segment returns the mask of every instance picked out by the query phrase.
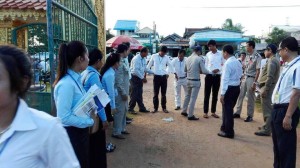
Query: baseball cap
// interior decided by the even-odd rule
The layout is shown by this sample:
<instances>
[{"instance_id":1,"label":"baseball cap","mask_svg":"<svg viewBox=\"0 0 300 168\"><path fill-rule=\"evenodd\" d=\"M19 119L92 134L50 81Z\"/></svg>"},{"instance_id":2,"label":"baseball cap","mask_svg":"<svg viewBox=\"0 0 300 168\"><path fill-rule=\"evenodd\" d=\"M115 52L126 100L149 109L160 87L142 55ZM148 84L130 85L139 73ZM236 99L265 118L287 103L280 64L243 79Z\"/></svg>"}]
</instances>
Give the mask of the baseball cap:
<instances>
[{"instance_id":1,"label":"baseball cap","mask_svg":"<svg viewBox=\"0 0 300 168\"><path fill-rule=\"evenodd\" d=\"M193 46L192 49L196 51L201 51L202 49L203 48L199 45L195 46Z\"/></svg>"},{"instance_id":2,"label":"baseball cap","mask_svg":"<svg viewBox=\"0 0 300 168\"><path fill-rule=\"evenodd\" d=\"M269 44L266 48L267 50L271 50L273 52L271 53L276 53L277 49L276 45L272 44Z\"/></svg>"}]
</instances>

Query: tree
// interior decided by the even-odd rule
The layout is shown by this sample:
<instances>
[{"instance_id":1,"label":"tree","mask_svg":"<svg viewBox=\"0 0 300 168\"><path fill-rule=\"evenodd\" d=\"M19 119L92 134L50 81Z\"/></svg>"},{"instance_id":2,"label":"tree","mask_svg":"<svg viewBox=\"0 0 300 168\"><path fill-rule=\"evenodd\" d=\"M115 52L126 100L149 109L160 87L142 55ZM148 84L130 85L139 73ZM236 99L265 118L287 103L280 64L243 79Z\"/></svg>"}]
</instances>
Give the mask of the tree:
<instances>
[{"instance_id":1,"label":"tree","mask_svg":"<svg viewBox=\"0 0 300 168\"><path fill-rule=\"evenodd\" d=\"M222 26L222 29L227 30L242 32L242 30L244 27L239 23L238 23L234 25L232 19L228 18L229 19L226 19Z\"/></svg>"},{"instance_id":2,"label":"tree","mask_svg":"<svg viewBox=\"0 0 300 168\"><path fill-rule=\"evenodd\" d=\"M254 41L256 43L261 43L261 39L259 38L257 38L253 36L254 37L250 37L249 40Z\"/></svg>"},{"instance_id":3,"label":"tree","mask_svg":"<svg viewBox=\"0 0 300 168\"><path fill-rule=\"evenodd\" d=\"M106 40L108 40L112 38L113 36L114 38L114 35L110 33L110 30L112 29L108 29L107 31L106 29Z\"/></svg>"},{"instance_id":4,"label":"tree","mask_svg":"<svg viewBox=\"0 0 300 168\"><path fill-rule=\"evenodd\" d=\"M289 36L289 35L290 34L285 31L276 27L274 27L271 33L268 34L268 38L266 40L267 43L271 44L271 43L276 45L277 47L281 41L285 38Z\"/></svg>"}]
</instances>

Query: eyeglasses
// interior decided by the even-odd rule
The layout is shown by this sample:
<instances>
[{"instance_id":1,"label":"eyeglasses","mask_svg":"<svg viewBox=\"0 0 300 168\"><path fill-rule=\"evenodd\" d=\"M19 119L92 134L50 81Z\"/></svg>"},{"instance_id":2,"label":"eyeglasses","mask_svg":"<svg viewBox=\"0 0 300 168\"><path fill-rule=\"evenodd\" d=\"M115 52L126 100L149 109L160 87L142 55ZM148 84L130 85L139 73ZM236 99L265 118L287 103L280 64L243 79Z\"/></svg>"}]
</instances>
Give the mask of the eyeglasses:
<instances>
[{"instance_id":1,"label":"eyeglasses","mask_svg":"<svg viewBox=\"0 0 300 168\"><path fill-rule=\"evenodd\" d=\"M281 48L279 48L278 47L277 52L279 52L283 49Z\"/></svg>"}]
</instances>

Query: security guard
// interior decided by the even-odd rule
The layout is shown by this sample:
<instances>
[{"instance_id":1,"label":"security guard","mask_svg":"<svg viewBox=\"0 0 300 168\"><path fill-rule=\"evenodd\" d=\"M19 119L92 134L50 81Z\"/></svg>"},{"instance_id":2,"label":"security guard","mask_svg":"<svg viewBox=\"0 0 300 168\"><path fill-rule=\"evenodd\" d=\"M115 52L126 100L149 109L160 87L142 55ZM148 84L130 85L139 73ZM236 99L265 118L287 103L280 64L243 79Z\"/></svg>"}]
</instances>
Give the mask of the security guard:
<instances>
[{"instance_id":1,"label":"security guard","mask_svg":"<svg viewBox=\"0 0 300 168\"><path fill-rule=\"evenodd\" d=\"M272 120L271 123L272 133L272 137L274 145L274 168L295 168L296 166L297 133L296 129L299 122L299 107L298 107L300 96L300 57L298 54L298 44L297 40L293 37L287 37L280 43L278 51L283 61L287 62L287 66L283 70L276 85L272 95L273 110L271 116Z\"/></svg>"},{"instance_id":2,"label":"security guard","mask_svg":"<svg viewBox=\"0 0 300 168\"><path fill-rule=\"evenodd\" d=\"M277 51L277 47L273 44L269 44L265 50L264 53L267 59L267 63L266 64L263 68L258 81L259 83L261 99L262 110L265 123L261 128L260 126L260 131L255 132L255 135L262 136L270 136L271 132L271 118L272 104L271 99L272 95L275 85L278 80L280 72L280 65L279 61L275 56L275 55Z\"/></svg>"},{"instance_id":3,"label":"security guard","mask_svg":"<svg viewBox=\"0 0 300 168\"><path fill-rule=\"evenodd\" d=\"M199 46L194 46L192 55L187 58L186 62L185 71L187 74L187 80L188 78L187 85L187 91L184 102L183 109L181 115L186 116L188 116L188 120L199 120L199 118L194 116L194 109L195 103L197 99L200 88L201 83L200 78L200 73L206 74L210 73L205 67L205 61L201 55L200 57L202 48ZM189 106L188 114L187 112L188 106Z\"/></svg>"},{"instance_id":4,"label":"security guard","mask_svg":"<svg viewBox=\"0 0 300 168\"><path fill-rule=\"evenodd\" d=\"M256 83L258 79L260 73L261 61L261 57L255 50L255 42L253 41L248 41L246 47L248 54L246 57L246 68L244 74L243 80L241 84L241 88L240 93L237 104L237 110L235 114L232 116L235 118L240 118L240 115L242 110L243 100L247 91L248 102L247 109L247 113L248 117L243 121L248 122L254 121L253 120L254 109L255 101L255 95Z\"/></svg>"}]
</instances>

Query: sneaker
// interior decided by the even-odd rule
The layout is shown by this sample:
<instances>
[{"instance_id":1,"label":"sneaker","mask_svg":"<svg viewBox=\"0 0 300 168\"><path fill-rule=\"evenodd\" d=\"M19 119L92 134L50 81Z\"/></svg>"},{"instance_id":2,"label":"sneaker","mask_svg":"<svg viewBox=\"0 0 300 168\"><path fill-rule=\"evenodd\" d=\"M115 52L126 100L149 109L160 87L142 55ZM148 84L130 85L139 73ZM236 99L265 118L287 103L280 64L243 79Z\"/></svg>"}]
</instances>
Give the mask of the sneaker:
<instances>
[{"instance_id":1,"label":"sneaker","mask_svg":"<svg viewBox=\"0 0 300 168\"><path fill-rule=\"evenodd\" d=\"M240 118L240 114L238 114L234 113L233 116L233 118Z\"/></svg>"},{"instance_id":2,"label":"sneaker","mask_svg":"<svg viewBox=\"0 0 300 168\"><path fill-rule=\"evenodd\" d=\"M243 121L246 122L252 122L253 120L253 118L249 116Z\"/></svg>"}]
</instances>

